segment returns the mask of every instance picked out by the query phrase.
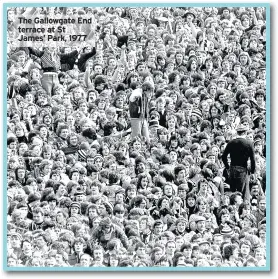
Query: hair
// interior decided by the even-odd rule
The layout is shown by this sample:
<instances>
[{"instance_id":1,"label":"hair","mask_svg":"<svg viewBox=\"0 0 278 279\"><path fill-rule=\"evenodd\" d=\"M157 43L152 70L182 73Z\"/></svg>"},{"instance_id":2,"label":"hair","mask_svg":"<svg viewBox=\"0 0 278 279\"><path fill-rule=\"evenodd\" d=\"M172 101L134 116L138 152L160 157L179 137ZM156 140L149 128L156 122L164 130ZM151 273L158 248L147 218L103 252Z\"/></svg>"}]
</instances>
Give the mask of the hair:
<instances>
[{"instance_id":1,"label":"hair","mask_svg":"<svg viewBox=\"0 0 278 279\"><path fill-rule=\"evenodd\" d=\"M229 244L225 246L224 245L223 252L223 259L226 260L224 259L229 260L230 258L231 255L232 257L234 250L235 250L239 248L238 245L234 244Z\"/></svg>"},{"instance_id":2,"label":"hair","mask_svg":"<svg viewBox=\"0 0 278 279\"><path fill-rule=\"evenodd\" d=\"M230 199L230 205L235 205L236 201L235 202L236 196L241 196L242 198L242 193L241 193L237 191L238 192L233 192L235 193L231 194Z\"/></svg>"},{"instance_id":3,"label":"hair","mask_svg":"<svg viewBox=\"0 0 278 279\"><path fill-rule=\"evenodd\" d=\"M208 204L208 202L206 198L199 196L201 197L197 197L195 206L194 211L194 213L197 213L199 210L199 204L202 202L206 204Z\"/></svg>"},{"instance_id":4,"label":"hair","mask_svg":"<svg viewBox=\"0 0 278 279\"><path fill-rule=\"evenodd\" d=\"M138 176L137 184L137 188L140 189L141 187L141 182L143 178L147 178L148 180L148 185L150 185L152 181L151 178L151 176L149 174L145 173L140 173Z\"/></svg>"},{"instance_id":5,"label":"hair","mask_svg":"<svg viewBox=\"0 0 278 279\"><path fill-rule=\"evenodd\" d=\"M184 254L181 252L177 252L174 254L173 261L173 266L176 267L178 262L179 258L184 257Z\"/></svg>"},{"instance_id":6,"label":"hair","mask_svg":"<svg viewBox=\"0 0 278 279\"><path fill-rule=\"evenodd\" d=\"M44 215L44 212L42 208L40 207L35 207L32 212L34 215L34 213L37 214L42 213L40 214Z\"/></svg>"}]
</instances>

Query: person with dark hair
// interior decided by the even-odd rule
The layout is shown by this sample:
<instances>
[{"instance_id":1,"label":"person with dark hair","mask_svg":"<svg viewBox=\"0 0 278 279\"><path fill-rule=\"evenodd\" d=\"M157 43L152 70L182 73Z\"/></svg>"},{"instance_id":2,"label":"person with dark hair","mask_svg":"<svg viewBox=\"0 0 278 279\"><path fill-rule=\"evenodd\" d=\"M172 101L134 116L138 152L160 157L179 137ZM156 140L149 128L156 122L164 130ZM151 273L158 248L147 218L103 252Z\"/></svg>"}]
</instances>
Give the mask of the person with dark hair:
<instances>
[{"instance_id":1,"label":"person with dark hair","mask_svg":"<svg viewBox=\"0 0 278 279\"><path fill-rule=\"evenodd\" d=\"M227 266L232 266L237 267L235 266L240 266L241 264L239 260L239 248L237 245L233 244L227 244L223 249L223 258L224 264L227 264Z\"/></svg>"},{"instance_id":2,"label":"person with dark hair","mask_svg":"<svg viewBox=\"0 0 278 279\"><path fill-rule=\"evenodd\" d=\"M38 207L37 207L32 210L33 220L30 224L29 226L29 230L32 231L43 229L43 231L46 227L46 223L44 221L44 212L42 208Z\"/></svg>"},{"instance_id":3,"label":"person with dark hair","mask_svg":"<svg viewBox=\"0 0 278 279\"><path fill-rule=\"evenodd\" d=\"M72 247L73 247L73 253L69 255L68 261L71 266L73 266L80 263L81 259L81 257L84 253L84 249L85 250L87 245L86 244L85 240L81 237L77 237L79 238L74 239Z\"/></svg>"},{"instance_id":4,"label":"person with dark hair","mask_svg":"<svg viewBox=\"0 0 278 279\"><path fill-rule=\"evenodd\" d=\"M97 229L93 231L92 237L92 241L98 241L102 246L105 250L107 248L107 244L109 240L113 238L117 238L120 239L121 243L122 243L123 247L128 248L128 240L125 234L120 228L113 224L112 223L110 218L109 217L105 217L100 223L98 228Z\"/></svg>"}]
</instances>

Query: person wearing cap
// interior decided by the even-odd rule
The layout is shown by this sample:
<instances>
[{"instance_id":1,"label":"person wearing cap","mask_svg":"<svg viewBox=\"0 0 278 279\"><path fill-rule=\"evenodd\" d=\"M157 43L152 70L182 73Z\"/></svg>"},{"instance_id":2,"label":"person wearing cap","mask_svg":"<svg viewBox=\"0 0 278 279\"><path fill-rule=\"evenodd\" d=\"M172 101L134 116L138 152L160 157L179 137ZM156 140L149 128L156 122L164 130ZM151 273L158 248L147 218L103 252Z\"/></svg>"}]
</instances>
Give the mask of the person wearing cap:
<instances>
[{"instance_id":1,"label":"person wearing cap","mask_svg":"<svg viewBox=\"0 0 278 279\"><path fill-rule=\"evenodd\" d=\"M77 187L75 192L74 194L76 202L80 203L81 205L81 203L86 201L86 197L85 192L80 188L82 187Z\"/></svg>"},{"instance_id":2,"label":"person wearing cap","mask_svg":"<svg viewBox=\"0 0 278 279\"><path fill-rule=\"evenodd\" d=\"M208 240L204 239L201 238L198 243L200 250L201 253L204 253L205 251L210 249L210 242Z\"/></svg>"},{"instance_id":3,"label":"person wearing cap","mask_svg":"<svg viewBox=\"0 0 278 279\"><path fill-rule=\"evenodd\" d=\"M250 192L248 180L248 176L247 162L249 158L251 162L251 166L250 173L253 174L255 173L255 154L253 144L249 140L245 139L246 131L246 127L240 124L237 129L237 134L238 134L237 138L230 141L227 145L222 156L223 163L228 171L229 168L229 174L230 190L233 192L238 191L243 193L245 199L249 201L250 197ZM228 161L227 158L229 154L231 162L229 166Z\"/></svg>"},{"instance_id":4,"label":"person wearing cap","mask_svg":"<svg viewBox=\"0 0 278 279\"><path fill-rule=\"evenodd\" d=\"M81 207L79 202L73 202L70 204L69 215L71 217L77 217L81 210Z\"/></svg>"},{"instance_id":5,"label":"person wearing cap","mask_svg":"<svg viewBox=\"0 0 278 279\"><path fill-rule=\"evenodd\" d=\"M193 216L195 215L191 215L189 219L189 223L194 222L195 222L196 226L196 231L195 229L196 235L197 233L199 237L204 237L206 233L206 218L203 216L195 214L197 215Z\"/></svg>"},{"instance_id":6,"label":"person wearing cap","mask_svg":"<svg viewBox=\"0 0 278 279\"><path fill-rule=\"evenodd\" d=\"M19 233L15 231L10 231L12 232L8 233L8 237L10 245L10 248L15 255L16 255L18 259L22 252L21 243L22 245L22 235Z\"/></svg>"}]
</instances>

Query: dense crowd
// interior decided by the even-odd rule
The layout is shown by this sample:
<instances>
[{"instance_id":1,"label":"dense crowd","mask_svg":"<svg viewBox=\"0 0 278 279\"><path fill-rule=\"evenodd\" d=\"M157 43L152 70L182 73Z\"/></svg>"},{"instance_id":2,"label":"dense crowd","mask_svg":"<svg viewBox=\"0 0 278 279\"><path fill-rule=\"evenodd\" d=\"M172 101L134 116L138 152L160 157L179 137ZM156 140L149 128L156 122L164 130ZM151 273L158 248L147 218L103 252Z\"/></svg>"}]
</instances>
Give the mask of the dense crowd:
<instances>
[{"instance_id":1,"label":"dense crowd","mask_svg":"<svg viewBox=\"0 0 278 279\"><path fill-rule=\"evenodd\" d=\"M254 267L266 265L266 127L266 13L265 8L224 7L220 8L167 8L119 8L22 8L8 9L7 124L7 196L8 266L43 267L160 267ZM67 35L87 35L85 42L34 42L28 46L19 43L18 18L31 16L43 18L83 17L93 20L90 25L67 24ZM232 182L233 150L226 146L240 135L250 145L250 156L246 153L247 147L241 148L242 158L246 155L246 184Z\"/></svg>"}]
</instances>

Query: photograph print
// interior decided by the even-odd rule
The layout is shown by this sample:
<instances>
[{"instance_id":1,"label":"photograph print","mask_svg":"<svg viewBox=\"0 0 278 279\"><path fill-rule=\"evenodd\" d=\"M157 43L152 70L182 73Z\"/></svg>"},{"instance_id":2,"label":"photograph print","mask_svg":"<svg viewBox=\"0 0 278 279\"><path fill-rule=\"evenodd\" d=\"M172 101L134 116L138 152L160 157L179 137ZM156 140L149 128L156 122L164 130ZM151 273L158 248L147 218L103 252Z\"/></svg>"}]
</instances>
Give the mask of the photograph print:
<instances>
[{"instance_id":1,"label":"photograph print","mask_svg":"<svg viewBox=\"0 0 278 279\"><path fill-rule=\"evenodd\" d=\"M35 4L11 4L4 4L4 89L3 93L4 113L4 218L4 269L8 271L69 271L73 270L84 271L218 271L270 271L270 47L270 7L266 4L198 4L193 5L149 4L120 5L94 4L46 4L42 6Z\"/></svg>"}]
</instances>

